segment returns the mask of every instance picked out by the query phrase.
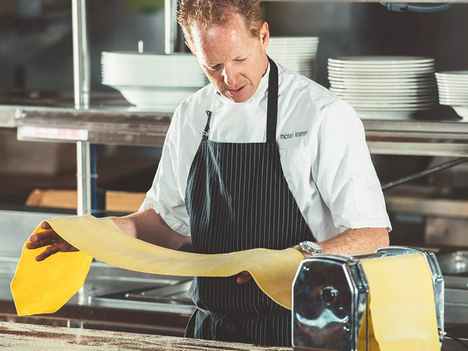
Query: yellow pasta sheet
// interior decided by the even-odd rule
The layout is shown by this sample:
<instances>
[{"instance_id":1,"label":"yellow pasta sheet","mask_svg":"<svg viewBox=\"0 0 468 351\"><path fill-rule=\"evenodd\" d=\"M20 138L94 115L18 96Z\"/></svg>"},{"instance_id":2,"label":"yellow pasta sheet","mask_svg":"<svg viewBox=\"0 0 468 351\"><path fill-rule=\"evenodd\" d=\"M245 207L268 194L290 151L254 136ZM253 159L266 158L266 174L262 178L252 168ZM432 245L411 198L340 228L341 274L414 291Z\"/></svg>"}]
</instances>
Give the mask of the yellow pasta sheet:
<instances>
[{"instance_id":1,"label":"yellow pasta sheet","mask_svg":"<svg viewBox=\"0 0 468 351\"><path fill-rule=\"evenodd\" d=\"M291 292L294 276L303 256L298 250L291 248L283 250L256 249L224 254L200 254L177 251L153 245L126 235L109 218L99 219L89 216L75 216L50 219L46 222L64 239L80 250L79 252L59 253L41 262L37 262L35 258L44 248L30 250L24 246L16 272L11 284L11 289L18 315L29 315L55 312L67 302L79 289L84 283L93 257L110 265L130 270L163 275L213 277L228 277L244 271L250 272L258 287L274 301L285 308L291 309ZM41 233L40 225L34 233Z\"/></svg>"},{"instance_id":2,"label":"yellow pasta sheet","mask_svg":"<svg viewBox=\"0 0 468 351\"><path fill-rule=\"evenodd\" d=\"M432 282L432 274L425 256L421 254L405 255L365 259L361 260L361 264L364 270L369 286L369 300L367 313L368 323L368 341L367 348L365 342L366 334L364 330L364 322L360 331L360 351L435 351L441 349L438 334L434 292Z\"/></svg>"}]
</instances>

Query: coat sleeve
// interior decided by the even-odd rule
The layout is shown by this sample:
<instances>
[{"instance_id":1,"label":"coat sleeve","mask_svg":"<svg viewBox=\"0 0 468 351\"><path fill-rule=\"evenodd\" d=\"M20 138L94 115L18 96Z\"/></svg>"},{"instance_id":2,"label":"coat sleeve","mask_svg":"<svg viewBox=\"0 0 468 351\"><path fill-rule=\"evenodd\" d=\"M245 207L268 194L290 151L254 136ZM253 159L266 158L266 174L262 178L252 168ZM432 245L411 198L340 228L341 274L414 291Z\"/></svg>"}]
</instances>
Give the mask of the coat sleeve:
<instances>
[{"instance_id":1,"label":"coat sleeve","mask_svg":"<svg viewBox=\"0 0 468 351\"><path fill-rule=\"evenodd\" d=\"M370 228L391 228L380 183L374 168L366 142L363 124L352 107L343 101L336 100L323 108L321 122L319 128L317 144L317 156L313 163L312 175L323 200L329 209L335 226L341 233L347 229Z\"/></svg>"},{"instance_id":2,"label":"coat sleeve","mask_svg":"<svg viewBox=\"0 0 468 351\"><path fill-rule=\"evenodd\" d=\"M184 197L182 195L177 182L178 177L177 160L179 153L177 149L177 140L181 131L179 126L180 114L180 109L176 109L166 136L161 157L156 174L151 187L146 194L145 198L140 208L142 210L153 208L173 230L181 234L188 235L190 234L188 214L186 210Z\"/></svg>"}]
</instances>

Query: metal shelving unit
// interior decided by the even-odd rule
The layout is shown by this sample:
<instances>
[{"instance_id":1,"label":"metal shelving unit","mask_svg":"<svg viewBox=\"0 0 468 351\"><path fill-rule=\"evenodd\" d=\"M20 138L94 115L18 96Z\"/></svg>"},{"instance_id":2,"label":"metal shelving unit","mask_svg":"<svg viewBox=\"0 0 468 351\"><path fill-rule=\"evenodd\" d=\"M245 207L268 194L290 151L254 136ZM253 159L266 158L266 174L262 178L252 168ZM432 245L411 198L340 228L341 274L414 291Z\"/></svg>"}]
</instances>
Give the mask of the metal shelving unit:
<instances>
[{"instance_id":1,"label":"metal shelving unit","mask_svg":"<svg viewBox=\"0 0 468 351\"><path fill-rule=\"evenodd\" d=\"M29 108L19 108L16 112L16 122L18 129L18 138L22 140L52 142L88 142L94 144L110 144L159 147L163 144L166 132L169 126L171 113L167 112L144 112L129 108L93 108L83 111L70 108ZM372 153L377 154L468 157L468 123L455 121L372 120L363 120L369 147Z\"/></svg>"}]
</instances>

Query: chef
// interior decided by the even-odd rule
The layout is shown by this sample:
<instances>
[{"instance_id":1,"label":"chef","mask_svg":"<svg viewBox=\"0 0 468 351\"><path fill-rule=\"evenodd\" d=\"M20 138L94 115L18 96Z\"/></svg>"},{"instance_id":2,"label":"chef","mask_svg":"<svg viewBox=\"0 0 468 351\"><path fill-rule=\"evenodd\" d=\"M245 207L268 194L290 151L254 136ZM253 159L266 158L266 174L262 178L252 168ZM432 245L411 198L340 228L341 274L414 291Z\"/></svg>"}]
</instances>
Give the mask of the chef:
<instances>
[{"instance_id":1,"label":"chef","mask_svg":"<svg viewBox=\"0 0 468 351\"><path fill-rule=\"evenodd\" d=\"M211 83L180 104L174 112L155 179L139 211L126 217L114 218L114 222L128 234L155 244L175 249L188 249L200 253L224 253L255 248L285 249L307 241L316 242L307 246L311 251L338 254L354 254L368 252L387 245L390 226L381 189L367 149L362 123L350 106L316 83L278 64L266 55L270 36L268 24L262 18L259 0L183 0L179 2L178 20L184 32L187 43ZM187 326L187 335L196 338L244 342L265 345L291 345L291 319L289 311L276 304L261 292L246 272L230 278L196 278L193 285L193 296L197 309ZM49 229L45 235L31 237L29 248L48 246L37 259L42 260L58 251L76 250Z\"/></svg>"}]
</instances>

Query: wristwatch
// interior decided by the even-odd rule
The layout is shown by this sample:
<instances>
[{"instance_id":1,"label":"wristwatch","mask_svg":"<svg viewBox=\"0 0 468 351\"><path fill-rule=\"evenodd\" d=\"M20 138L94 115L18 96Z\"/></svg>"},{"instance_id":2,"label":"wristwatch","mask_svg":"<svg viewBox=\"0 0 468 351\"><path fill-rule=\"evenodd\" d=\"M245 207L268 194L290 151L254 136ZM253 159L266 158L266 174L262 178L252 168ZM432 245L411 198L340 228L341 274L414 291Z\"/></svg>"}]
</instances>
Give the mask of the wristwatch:
<instances>
[{"instance_id":1,"label":"wristwatch","mask_svg":"<svg viewBox=\"0 0 468 351\"><path fill-rule=\"evenodd\" d=\"M294 248L301 252L304 256L305 258L313 256L322 253L322 249L318 243L310 241L305 241L301 242L297 245Z\"/></svg>"}]
</instances>

